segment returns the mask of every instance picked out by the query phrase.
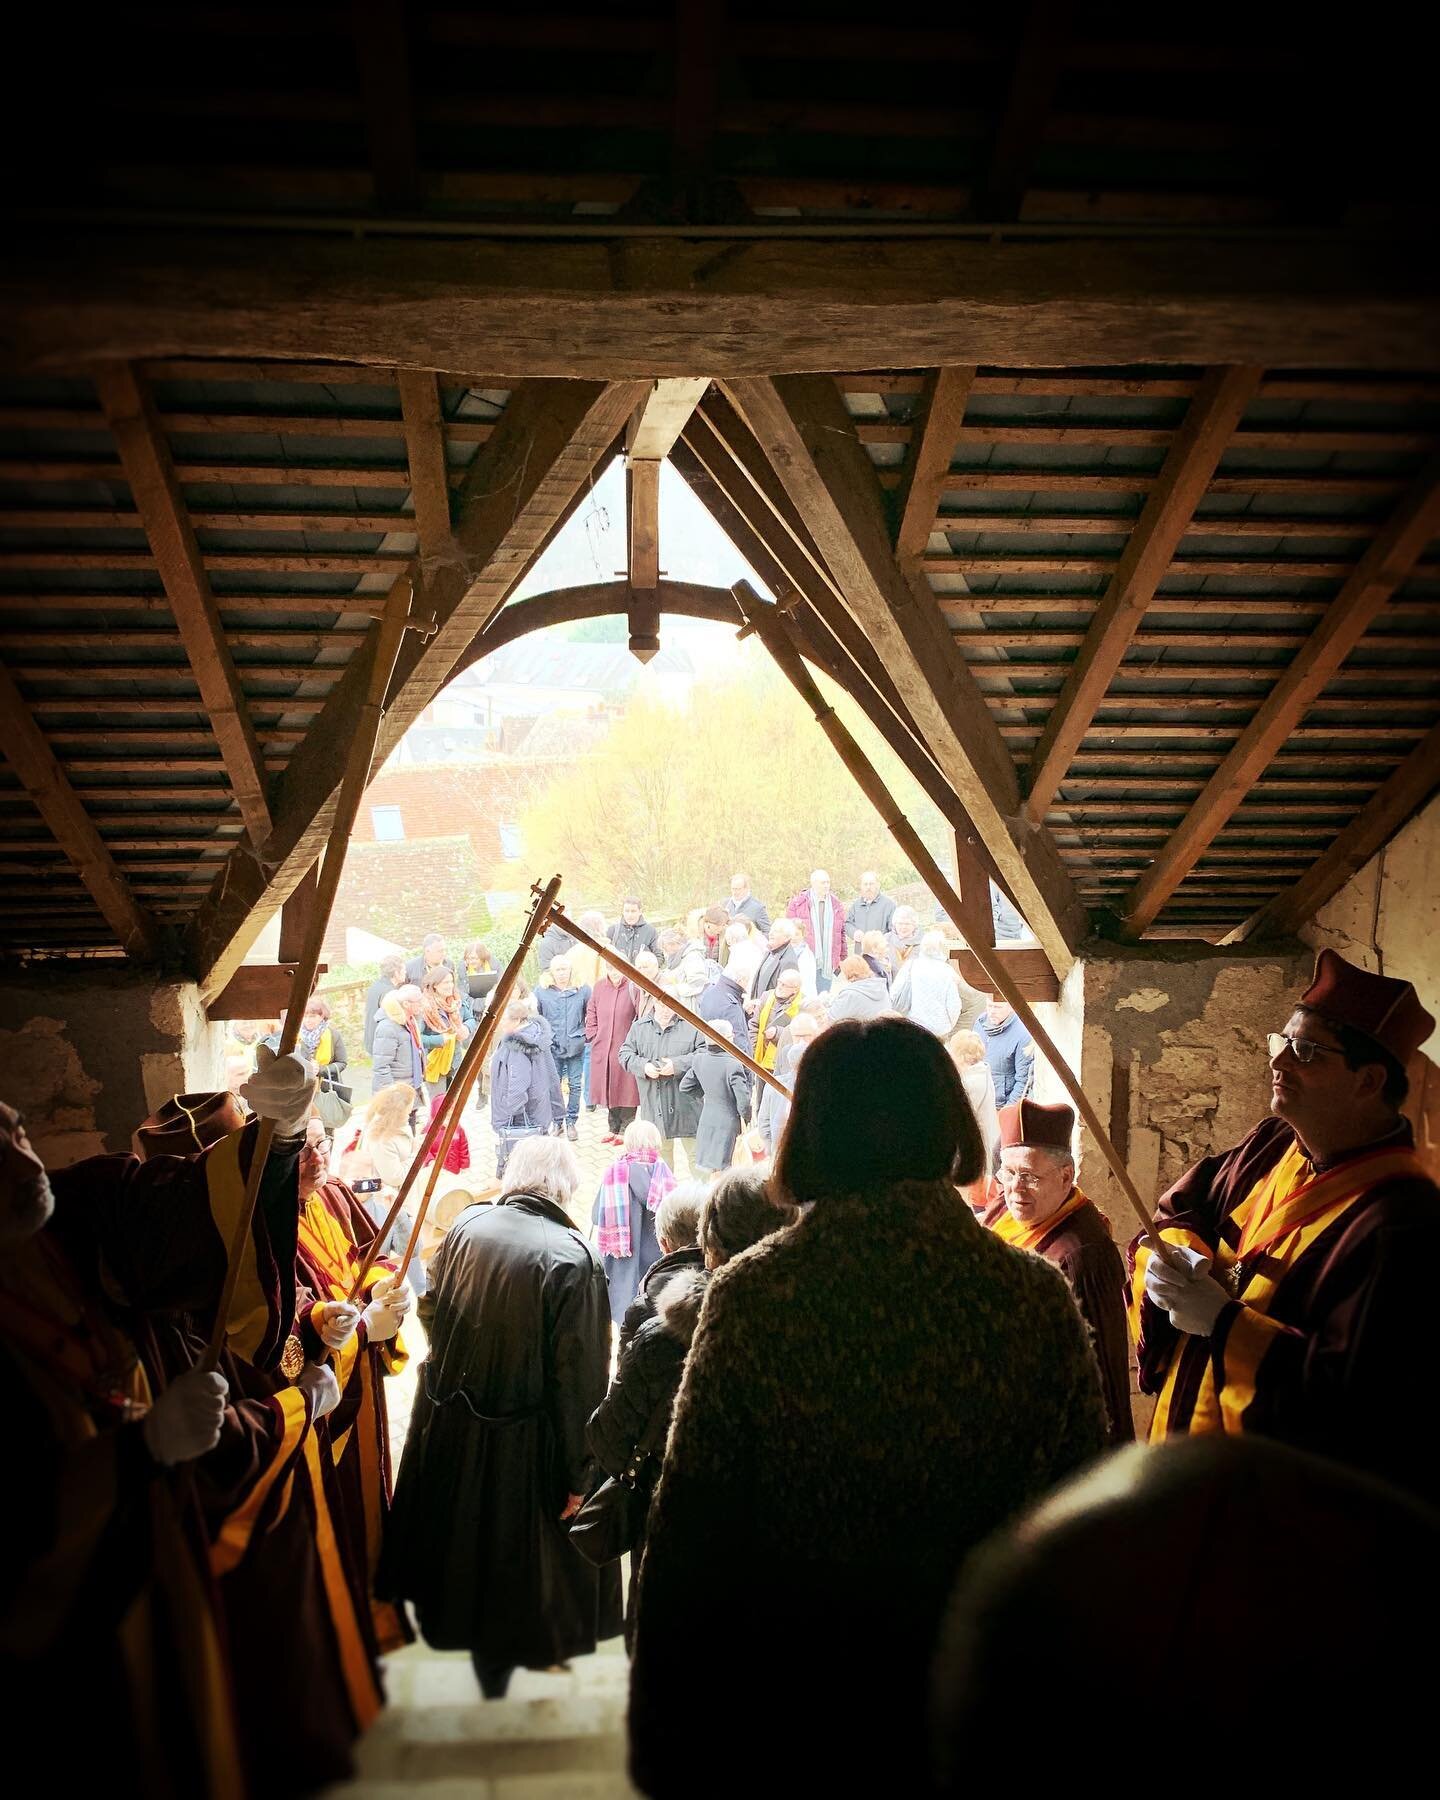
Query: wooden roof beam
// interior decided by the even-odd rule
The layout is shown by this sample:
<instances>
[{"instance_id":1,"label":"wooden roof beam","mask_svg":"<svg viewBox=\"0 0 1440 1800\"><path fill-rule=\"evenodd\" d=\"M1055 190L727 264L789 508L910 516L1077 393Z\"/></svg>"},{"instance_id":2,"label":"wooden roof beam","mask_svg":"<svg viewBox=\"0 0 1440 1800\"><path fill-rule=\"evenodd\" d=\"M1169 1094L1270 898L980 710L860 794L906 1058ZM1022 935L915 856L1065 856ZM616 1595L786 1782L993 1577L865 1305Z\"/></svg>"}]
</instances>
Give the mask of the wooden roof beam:
<instances>
[{"instance_id":1,"label":"wooden roof beam","mask_svg":"<svg viewBox=\"0 0 1440 1800\"><path fill-rule=\"evenodd\" d=\"M189 661L252 845L258 850L267 840L271 825L264 760L243 689L227 645L225 631L177 479L168 444L148 385L133 364L101 367L95 377L97 391Z\"/></svg>"},{"instance_id":2,"label":"wooden roof beam","mask_svg":"<svg viewBox=\"0 0 1440 1800\"><path fill-rule=\"evenodd\" d=\"M1088 930L1088 918L1047 834L1020 817L1019 782L1011 756L925 582L908 580L895 558L879 482L833 380L822 376L740 377L723 384L803 518L858 625L871 640L955 793L1015 895L1021 911L1062 978L1074 961L1074 946Z\"/></svg>"},{"instance_id":3,"label":"wooden roof beam","mask_svg":"<svg viewBox=\"0 0 1440 1800\"><path fill-rule=\"evenodd\" d=\"M1073 0L1032 0L1024 19L1007 90L992 140L985 172L975 190L972 212L981 221L999 223L1018 220L1065 61Z\"/></svg>"},{"instance_id":4,"label":"wooden roof beam","mask_svg":"<svg viewBox=\"0 0 1440 1800\"><path fill-rule=\"evenodd\" d=\"M626 433L627 477L628 575L633 598L628 615L629 651L644 664L660 651L659 614L655 606L642 597L655 589L660 579L659 512L660 469L709 384L707 377L657 379L631 418Z\"/></svg>"},{"instance_id":5,"label":"wooden roof beam","mask_svg":"<svg viewBox=\"0 0 1440 1800\"><path fill-rule=\"evenodd\" d=\"M396 372L410 476L414 520L400 519L388 529L405 530L413 527L418 537L422 575L439 565L453 564L458 557L451 521L451 493L445 445L445 427L437 378L432 372L403 369Z\"/></svg>"},{"instance_id":6,"label":"wooden roof beam","mask_svg":"<svg viewBox=\"0 0 1440 1800\"><path fill-rule=\"evenodd\" d=\"M1026 817L1041 821L1115 676L1228 444L1259 385L1263 371L1252 366L1214 368L1207 373L1168 452L1158 480L1133 528L1104 596L1092 616L1086 635L1030 764Z\"/></svg>"},{"instance_id":7,"label":"wooden roof beam","mask_svg":"<svg viewBox=\"0 0 1440 1800\"><path fill-rule=\"evenodd\" d=\"M365 125L374 183L374 206L382 212L417 212L423 199L416 133L406 0L357 0L351 11L352 32L363 99Z\"/></svg>"},{"instance_id":8,"label":"wooden roof beam","mask_svg":"<svg viewBox=\"0 0 1440 1800\"><path fill-rule=\"evenodd\" d=\"M139 902L59 764L8 671L0 665L0 743L11 766L127 954L139 960L158 960L164 941L158 919Z\"/></svg>"},{"instance_id":9,"label":"wooden roof beam","mask_svg":"<svg viewBox=\"0 0 1440 1800\"><path fill-rule=\"evenodd\" d=\"M433 629L427 637L411 634L403 645L377 747L377 759L386 756L447 679L476 634L493 618L583 491L596 465L611 451L649 383L534 382L518 387L493 435L468 469L459 497L455 533L461 560L436 572L424 594ZM197 919L190 941L191 962L205 992L223 989L269 913L292 891L320 853L341 778L350 725L365 689L376 642L373 634L354 655L276 787L275 822L264 870L250 858L231 856ZM413 567L398 579L414 581Z\"/></svg>"},{"instance_id":10,"label":"wooden roof beam","mask_svg":"<svg viewBox=\"0 0 1440 1800\"><path fill-rule=\"evenodd\" d=\"M1138 937L1154 919L1293 732L1440 529L1440 463L1429 464L1361 558L1304 647L1296 655L1209 780L1173 836L1128 895L1121 927L1127 937Z\"/></svg>"},{"instance_id":11,"label":"wooden roof beam","mask_svg":"<svg viewBox=\"0 0 1440 1800\"><path fill-rule=\"evenodd\" d=\"M966 405L977 370L975 366L943 366L926 373L909 454L895 498L897 512L896 553L903 559L923 556L928 547L930 535L940 527L939 504L963 422Z\"/></svg>"},{"instance_id":12,"label":"wooden roof beam","mask_svg":"<svg viewBox=\"0 0 1440 1800\"><path fill-rule=\"evenodd\" d=\"M1293 934L1376 854L1440 786L1440 728L1438 724L1390 775L1297 882L1273 898L1231 935L1234 942Z\"/></svg>"}]
</instances>

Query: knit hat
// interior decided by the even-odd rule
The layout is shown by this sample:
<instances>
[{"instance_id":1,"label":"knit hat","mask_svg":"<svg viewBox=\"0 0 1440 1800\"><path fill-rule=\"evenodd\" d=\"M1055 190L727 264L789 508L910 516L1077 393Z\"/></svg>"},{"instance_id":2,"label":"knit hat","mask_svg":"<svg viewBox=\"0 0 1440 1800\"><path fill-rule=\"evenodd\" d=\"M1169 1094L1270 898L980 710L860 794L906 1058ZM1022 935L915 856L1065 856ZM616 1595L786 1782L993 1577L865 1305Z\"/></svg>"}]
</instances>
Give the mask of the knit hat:
<instances>
[{"instance_id":1,"label":"knit hat","mask_svg":"<svg viewBox=\"0 0 1440 1800\"><path fill-rule=\"evenodd\" d=\"M132 1137L133 1152L143 1161L162 1154L193 1155L243 1127L247 1116L235 1093L224 1091L177 1095L168 1100L136 1129Z\"/></svg>"},{"instance_id":2,"label":"knit hat","mask_svg":"<svg viewBox=\"0 0 1440 1800\"><path fill-rule=\"evenodd\" d=\"M1436 1028L1434 1018L1424 1009L1411 982L1371 973L1344 959L1334 950L1326 947L1318 953L1311 985L1300 997L1299 1005L1320 1015L1330 1024L1349 1027L1371 1038L1404 1067Z\"/></svg>"},{"instance_id":3,"label":"knit hat","mask_svg":"<svg viewBox=\"0 0 1440 1800\"><path fill-rule=\"evenodd\" d=\"M999 1111L1000 1145L1001 1149L1023 1147L1050 1148L1071 1152L1075 1119L1074 1109L1064 1104L1042 1104L1026 1098Z\"/></svg>"}]
</instances>

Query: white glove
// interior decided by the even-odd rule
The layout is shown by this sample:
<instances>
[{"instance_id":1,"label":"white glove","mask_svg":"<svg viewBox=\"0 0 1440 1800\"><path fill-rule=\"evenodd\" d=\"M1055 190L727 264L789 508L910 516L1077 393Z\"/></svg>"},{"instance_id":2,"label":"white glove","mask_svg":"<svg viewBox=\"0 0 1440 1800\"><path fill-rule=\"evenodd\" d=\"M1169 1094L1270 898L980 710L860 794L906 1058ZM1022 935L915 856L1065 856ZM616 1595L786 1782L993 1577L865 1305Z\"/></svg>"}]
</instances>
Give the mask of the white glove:
<instances>
[{"instance_id":1,"label":"white glove","mask_svg":"<svg viewBox=\"0 0 1440 1800\"><path fill-rule=\"evenodd\" d=\"M293 1138L304 1134L317 1083L309 1064L293 1053L280 1058L264 1044L256 1052L257 1070L238 1090L256 1116L274 1121L277 1136Z\"/></svg>"},{"instance_id":2,"label":"white glove","mask_svg":"<svg viewBox=\"0 0 1440 1800\"><path fill-rule=\"evenodd\" d=\"M329 1365L308 1363L294 1384L310 1399L312 1407L312 1423L317 1422L329 1413L339 1404L341 1392L338 1380Z\"/></svg>"},{"instance_id":3,"label":"white glove","mask_svg":"<svg viewBox=\"0 0 1440 1800\"><path fill-rule=\"evenodd\" d=\"M1153 1251L1147 1264L1145 1282L1146 1296L1158 1307L1168 1312L1171 1322L1177 1330L1198 1337L1211 1336L1218 1315L1231 1298L1223 1286L1209 1274L1213 1259L1202 1253L1185 1247L1170 1245L1168 1249L1186 1266L1182 1269L1172 1267Z\"/></svg>"},{"instance_id":4,"label":"white glove","mask_svg":"<svg viewBox=\"0 0 1440 1800\"><path fill-rule=\"evenodd\" d=\"M382 1301L391 1310L396 1312L402 1320L411 1310L415 1302L415 1293L408 1281L401 1280L397 1274L386 1274L376 1281L371 1291L373 1300Z\"/></svg>"},{"instance_id":5,"label":"white glove","mask_svg":"<svg viewBox=\"0 0 1440 1800\"><path fill-rule=\"evenodd\" d=\"M368 1340L373 1343L383 1342L397 1336L404 1315L378 1299L367 1306L362 1316L366 1327Z\"/></svg>"},{"instance_id":6,"label":"white glove","mask_svg":"<svg viewBox=\"0 0 1440 1800\"><path fill-rule=\"evenodd\" d=\"M145 1443L155 1461L167 1467L203 1455L214 1447L219 1439L228 1391L226 1379L218 1373L192 1369L176 1377L157 1398L141 1424Z\"/></svg>"},{"instance_id":7,"label":"white glove","mask_svg":"<svg viewBox=\"0 0 1440 1800\"><path fill-rule=\"evenodd\" d=\"M317 1328L321 1340L330 1350L337 1350L343 1347L355 1332L361 1317L359 1309L348 1302L330 1302L325 1304Z\"/></svg>"}]
</instances>

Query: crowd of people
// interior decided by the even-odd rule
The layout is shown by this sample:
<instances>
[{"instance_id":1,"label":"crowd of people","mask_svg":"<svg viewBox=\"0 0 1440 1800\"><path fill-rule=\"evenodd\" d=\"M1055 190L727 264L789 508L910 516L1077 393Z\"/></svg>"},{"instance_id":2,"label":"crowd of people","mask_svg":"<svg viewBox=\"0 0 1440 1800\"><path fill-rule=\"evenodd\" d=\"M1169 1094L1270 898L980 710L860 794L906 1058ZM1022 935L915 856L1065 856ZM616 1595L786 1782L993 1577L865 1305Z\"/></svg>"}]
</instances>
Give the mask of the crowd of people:
<instances>
[{"instance_id":1,"label":"crowd of people","mask_svg":"<svg viewBox=\"0 0 1440 1800\"><path fill-rule=\"evenodd\" d=\"M820 870L773 917L742 872L732 876L728 898L691 909L682 924L652 925L638 896L625 897L612 921L600 910L583 909L578 925L703 1018L724 1025L726 1039L789 1087L805 1046L834 1019L908 1016L949 1046L981 1122L990 1161L998 1146L998 1111L1028 1094L1034 1079L1034 1049L1028 1034L1003 998L974 990L960 976L952 954L964 941L941 923L922 928L917 912L884 892L874 871L861 874L849 905L834 894L828 872ZM500 1023L488 1070L497 1175L517 1141L542 1131L577 1140L580 1111L606 1111L605 1144L619 1150L627 1127L637 1117L657 1129L666 1161L677 1170L711 1173L774 1151L785 1104L741 1063L556 923L538 941L538 980L518 983ZM439 934L430 934L416 958L388 957L364 999L368 1048L373 1057L372 1093L401 1082L432 1099L442 1093L498 979L488 948L473 941L453 960ZM1019 935L1019 921L997 893L996 929Z\"/></svg>"},{"instance_id":2,"label":"crowd of people","mask_svg":"<svg viewBox=\"0 0 1440 1800\"><path fill-rule=\"evenodd\" d=\"M1437 1202L1402 1111L1406 1063L1435 1027L1409 983L1365 972L1327 950L1270 1050L1271 1110L1236 1147L1199 1162L1159 1201L1154 1232L1121 1249L1077 1180L1074 1112L1018 1094L998 1106L993 1151L955 1037L893 1003L912 954L874 969L845 979L828 887L815 882L763 931L760 968L812 930L820 949L811 993L800 956L759 986L727 971L760 919L746 890L667 944L627 901L609 939L711 1007L717 1042L688 1047L663 1001L613 1020L606 1046L641 1095L588 1215L567 1124L570 1093L612 1072L586 1025L600 982L621 1002L635 983L582 965L582 945L550 944L549 983L511 1002L491 1081L508 1038L546 1035L541 1112L507 1144L504 1175L490 1192L455 1192L423 1245L427 1350L392 1502L385 1395L416 1300L365 1201L405 1162L424 1069L384 1088L332 1174L319 1070L345 1060L331 1021L308 1008L297 1055L260 1054L240 1094L180 1095L138 1126L133 1154L87 1160L48 1177L14 1109L0 1108L0 1353L15 1429L0 1662L15 1715L39 1730L83 1697L86 1732L45 1731L56 1774L123 1794L302 1795L345 1774L352 1742L382 1705L381 1655L410 1636L469 1653L482 1696L503 1697L517 1668L553 1668L623 1630L631 1655L630 1774L652 1797L809 1791L959 1794L1007 1754L1059 1772L1137 1653L1174 1710L1157 1718L1156 1754L1171 1758L1190 1718L1223 1714L1226 1752L1253 1762L1313 1712L1317 1668L1344 1698L1315 1747L1358 1752L1385 1708L1389 1742L1424 1748L1420 1638L1435 1596L1440 1524L1424 1347ZM718 1153L753 1089L732 1052L743 1023L756 1047L794 1004L769 1045L792 1081L772 1114L772 1155L738 1165ZM217 1369L204 1354L226 1277L226 1249L260 1121L275 1129ZM422 951L419 1012L459 1030L438 944ZM837 1017L812 1005L875 981L892 1004ZM1157 1402L1148 1450L1132 1446L1131 1376ZM690 1173L676 1179L683 1102L699 1108ZM712 1153L702 1120L713 1102L728 1122ZM1232 1697L1261 1644L1261 1686Z\"/></svg>"}]
</instances>

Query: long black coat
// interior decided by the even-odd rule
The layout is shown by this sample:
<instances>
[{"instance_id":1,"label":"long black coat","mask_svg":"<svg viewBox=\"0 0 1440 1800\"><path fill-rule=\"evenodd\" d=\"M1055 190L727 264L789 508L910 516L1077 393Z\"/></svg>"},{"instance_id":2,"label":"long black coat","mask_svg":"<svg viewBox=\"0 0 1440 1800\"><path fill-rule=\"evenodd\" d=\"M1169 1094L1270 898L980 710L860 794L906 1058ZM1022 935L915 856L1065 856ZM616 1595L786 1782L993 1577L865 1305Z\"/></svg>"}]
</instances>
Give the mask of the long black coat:
<instances>
[{"instance_id":1,"label":"long black coat","mask_svg":"<svg viewBox=\"0 0 1440 1800\"><path fill-rule=\"evenodd\" d=\"M634 1077L639 1091L639 1117L656 1126L663 1138L696 1136L702 1101L699 1093L681 1093L682 1080L703 1041L699 1032L677 1016L662 1031L652 1016L639 1019L632 1025L618 1055L622 1066ZM650 1080L643 1072L646 1062L659 1064L668 1058L674 1065L675 1075Z\"/></svg>"},{"instance_id":2,"label":"long black coat","mask_svg":"<svg viewBox=\"0 0 1440 1800\"><path fill-rule=\"evenodd\" d=\"M484 1665L546 1667L590 1651L620 1630L619 1570L597 1571L574 1550L559 1517L568 1496L591 1485L585 1425L606 1391L611 1324L601 1263L560 1207L536 1195L510 1194L494 1205L466 1209L448 1231L430 1271L436 1299L428 1353L420 1378L388 1531L381 1585L388 1595L413 1600L425 1640L436 1648L468 1648Z\"/></svg>"},{"instance_id":3,"label":"long black coat","mask_svg":"<svg viewBox=\"0 0 1440 1800\"><path fill-rule=\"evenodd\" d=\"M729 1168L742 1120L750 1106L750 1076L735 1057L708 1042L697 1052L681 1083L682 1097L700 1091L704 1100L697 1133L695 1162L699 1168L715 1172Z\"/></svg>"}]
</instances>

